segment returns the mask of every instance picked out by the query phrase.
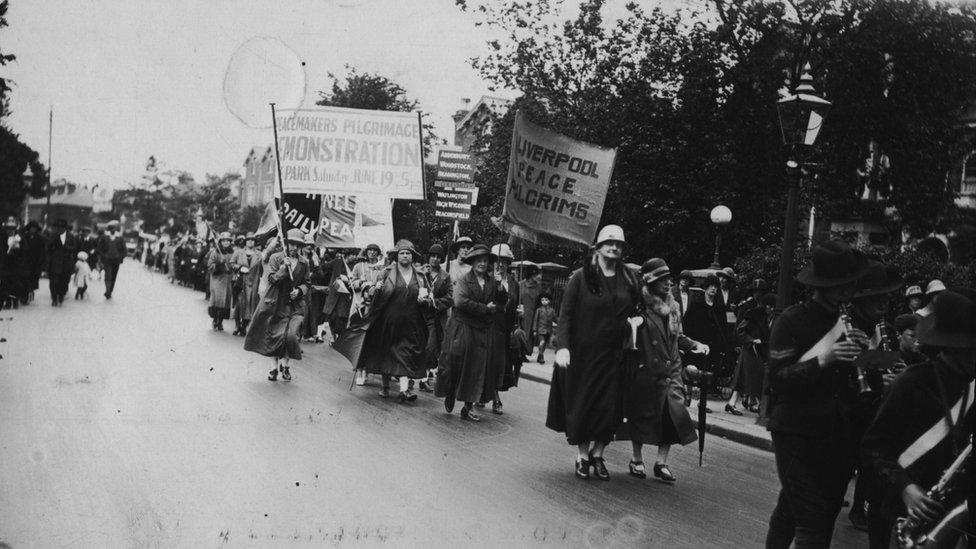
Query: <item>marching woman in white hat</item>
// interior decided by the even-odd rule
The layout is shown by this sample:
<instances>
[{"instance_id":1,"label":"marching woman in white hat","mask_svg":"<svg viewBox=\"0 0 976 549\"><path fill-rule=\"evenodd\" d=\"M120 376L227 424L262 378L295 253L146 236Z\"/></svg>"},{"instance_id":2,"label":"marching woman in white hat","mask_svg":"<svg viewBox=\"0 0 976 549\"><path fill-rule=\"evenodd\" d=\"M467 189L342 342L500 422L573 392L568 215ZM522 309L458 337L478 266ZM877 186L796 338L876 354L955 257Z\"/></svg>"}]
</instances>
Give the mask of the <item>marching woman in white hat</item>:
<instances>
[{"instance_id":1,"label":"marching woman in white hat","mask_svg":"<svg viewBox=\"0 0 976 549\"><path fill-rule=\"evenodd\" d=\"M499 391L506 391L515 384L514 375L514 365L509 352L509 344L512 333L518 321L518 315L523 307L519 304L518 283L509 273L509 267L514 259L512 252L507 243L494 245L491 249L491 254L497 258L494 268L494 278L500 290L504 292L505 297L504 301L499 301L498 306L493 316L494 335L493 342L494 347L487 370L485 388L481 399L482 403L493 402L492 412L500 416L503 412Z\"/></svg>"},{"instance_id":2,"label":"marching woman in white hat","mask_svg":"<svg viewBox=\"0 0 976 549\"><path fill-rule=\"evenodd\" d=\"M223 232L219 234L217 247L210 251L207 258L207 267L210 277L210 291L208 312L212 320L212 328L216 331L223 331L223 320L230 317L230 311L233 303L232 270L232 261L234 257L234 251L232 246L233 240L230 232Z\"/></svg>"},{"instance_id":3,"label":"marching woman in white hat","mask_svg":"<svg viewBox=\"0 0 976 549\"><path fill-rule=\"evenodd\" d=\"M623 264L624 234L619 226L609 225L600 230L595 245L595 252L583 267L572 274L564 293L557 328L559 346L550 391L546 425L556 431L565 433L569 444L578 447L575 474L580 479L590 479L590 466L599 480L609 480L602 453L622 420L621 367L625 346L631 334L627 319L635 313L640 299L640 291L636 276Z\"/></svg>"},{"instance_id":4,"label":"marching woman in white hat","mask_svg":"<svg viewBox=\"0 0 976 549\"><path fill-rule=\"evenodd\" d=\"M252 318L245 338L244 349L274 358L275 368L269 372L268 380L276 382L279 371L285 381L291 381L290 360L301 360L302 356L299 333L304 316L306 297L308 293L310 271L308 261L300 255L304 240L304 233L299 229L292 229L287 232L287 252L275 252L268 261L268 287Z\"/></svg>"}]
</instances>

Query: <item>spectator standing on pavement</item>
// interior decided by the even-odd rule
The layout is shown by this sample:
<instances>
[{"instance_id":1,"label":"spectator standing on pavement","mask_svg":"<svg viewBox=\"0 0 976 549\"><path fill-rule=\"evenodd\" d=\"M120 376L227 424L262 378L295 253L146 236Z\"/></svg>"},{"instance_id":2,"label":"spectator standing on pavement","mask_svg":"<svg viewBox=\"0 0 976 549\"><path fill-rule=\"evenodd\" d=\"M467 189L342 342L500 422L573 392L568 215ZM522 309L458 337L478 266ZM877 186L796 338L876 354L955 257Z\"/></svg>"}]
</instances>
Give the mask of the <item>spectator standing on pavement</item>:
<instances>
[{"instance_id":1,"label":"spectator standing on pavement","mask_svg":"<svg viewBox=\"0 0 976 549\"><path fill-rule=\"evenodd\" d=\"M244 242L244 248L237 252L232 260L232 266L240 280L240 288L237 294L235 309L235 319L239 325L236 335L245 336L248 325L259 302L258 288L262 274L262 265L261 252L255 248L256 241L254 233L247 233Z\"/></svg>"},{"instance_id":2,"label":"spectator standing on pavement","mask_svg":"<svg viewBox=\"0 0 976 549\"><path fill-rule=\"evenodd\" d=\"M920 319L930 315L932 308L932 303L938 294L946 290L945 284L940 279L934 279L927 284L923 301L924 305L923 307L915 311L915 314L919 316Z\"/></svg>"},{"instance_id":3,"label":"spectator standing on pavement","mask_svg":"<svg viewBox=\"0 0 976 549\"><path fill-rule=\"evenodd\" d=\"M741 347L732 381L733 391L725 407L726 412L735 415L743 415L736 407L740 399L744 400L744 407L753 412L758 412L765 368L768 357L768 347L772 314L775 304L775 294L766 293L753 304L740 309L741 313L735 329L735 335Z\"/></svg>"},{"instance_id":4,"label":"spectator standing on pavement","mask_svg":"<svg viewBox=\"0 0 976 549\"><path fill-rule=\"evenodd\" d=\"M443 346L444 336L450 309L453 305L452 286L450 276L442 267L445 256L444 248L440 245L436 244L429 248L426 278L430 289L430 296L431 306L424 309L425 320L428 333L428 338L425 353L425 366L428 372L428 379L420 382L419 388L427 393L432 391L430 382L432 378L431 373L436 371L439 357Z\"/></svg>"},{"instance_id":5,"label":"spectator standing on pavement","mask_svg":"<svg viewBox=\"0 0 976 549\"><path fill-rule=\"evenodd\" d=\"M57 306L61 305L67 292L70 279L74 272L74 264L78 248L78 242L74 235L70 233L67 221L63 219L56 219L52 225L53 233L47 245L47 266L46 270L48 274L50 291L52 298L52 305Z\"/></svg>"},{"instance_id":6,"label":"spectator standing on pavement","mask_svg":"<svg viewBox=\"0 0 976 549\"><path fill-rule=\"evenodd\" d=\"M382 272L383 276L376 283L370 307L371 320L364 337L356 369L382 375L381 398L388 398L390 382L393 377L399 377L399 403L416 401L417 395L409 388L409 380L427 378L424 357L428 336L423 310L432 306L429 299L430 289L424 276L414 268L414 263L420 256L410 241L400 240L396 246L396 263L389 269Z\"/></svg>"},{"instance_id":7,"label":"spectator standing on pavement","mask_svg":"<svg viewBox=\"0 0 976 549\"><path fill-rule=\"evenodd\" d=\"M76 288L75 299L78 300L84 299L84 295L87 289L89 280L91 275L91 271L87 262L88 256L87 252L79 251L77 255L77 260L75 264L75 268L73 277L73 281Z\"/></svg>"},{"instance_id":8,"label":"spectator standing on pavement","mask_svg":"<svg viewBox=\"0 0 976 549\"><path fill-rule=\"evenodd\" d=\"M8 304L15 309L22 303L26 305L29 292L30 266L30 257L23 238L18 230L18 221L12 216L5 221L2 236L2 262L0 262L0 307Z\"/></svg>"},{"instance_id":9,"label":"spectator standing on pavement","mask_svg":"<svg viewBox=\"0 0 976 549\"><path fill-rule=\"evenodd\" d=\"M111 299L116 282L119 268L127 253L125 243L120 231L120 225L117 220L113 220L108 223L105 234L100 237L97 242L97 252L104 269L105 295L106 299Z\"/></svg>"},{"instance_id":10,"label":"spectator standing on pavement","mask_svg":"<svg viewBox=\"0 0 976 549\"><path fill-rule=\"evenodd\" d=\"M685 445L697 439L688 411L684 404L686 388L681 378L682 362L679 351L707 353L707 347L692 340L683 334L678 303L671 292L672 282L670 270L663 259L655 258L645 262L641 267L643 308L636 334L636 350L628 351L623 382L624 419L617 431L617 440L631 440L633 453L629 466L629 475L646 479L646 468L643 461L642 446L646 444L658 446L657 458L653 468L654 477L670 484L676 480L667 463L672 444Z\"/></svg>"},{"instance_id":11,"label":"spectator standing on pavement","mask_svg":"<svg viewBox=\"0 0 976 549\"><path fill-rule=\"evenodd\" d=\"M689 362L696 366L700 371L719 375L724 354L727 350L728 344L726 337L726 320L724 310L719 302L720 278L715 275L709 275L704 282L704 299L692 302L683 320L683 328L687 336L706 345L710 352L706 355L696 355L689 357ZM705 393L699 397L706 399L710 387L705 387ZM706 407L706 411L711 412L710 408Z\"/></svg>"},{"instance_id":12,"label":"spectator standing on pavement","mask_svg":"<svg viewBox=\"0 0 976 549\"><path fill-rule=\"evenodd\" d=\"M574 472L579 479L589 479L591 465L599 480L610 480L603 458L604 449L611 440L622 419L621 370L624 348L630 334L627 318L635 314L640 300L640 290L636 277L623 263L622 258L625 242L622 227L608 224L599 231L595 245L595 253L590 256L582 268L573 272L567 284L561 306L557 330L558 346L549 397L546 426L556 431L565 433L568 443L578 449Z\"/></svg>"},{"instance_id":13,"label":"spectator standing on pavement","mask_svg":"<svg viewBox=\"0 0 976 549\"><path fill-rule=\"evenodd\" d=\"M690 289L691 282L693 281L693 274L688 270L683 270L679 273L678 280L678 284L672 290L672 294L677 303L682 320L688 310L691 302Z\"/></svg>"},{"instance_id":14,"label":"spectator standing on pavement","mask_svg":"<svg viewBox=\"0 0 976 549\"><path fill-rule=\"evenodd\" d=\"M556 314L548 294L542 294L539 298L539 306L535 311L534 318L531 325L533 333L536 334L538 349L537 363L544 364L544 352L548 348L556 323Z\"/></svg>"},{"instance_id":15,"label":"spectator standing on pavement","mask_svg":"<svg viewBox=\"0 0 976 549\"><path fill-rule=\"evenodd\" d=\"M530 342L535 343L537 336L534 331L535 311L539 304L540 297L543 293L542 276L542 271L538 266L532 263L526 263L521 267L523 279L519 284L519 291L520 301L523 311L521 325L526 335Z\"/></svg>"},{"instance_id":16,"label":"spectator standing on pavement","mask_svg":"<svg viewBox=\"0 0 976 549\"><path fill-rule=\"evenodd\" d=\"M234 251L232 245L233 239L230 233L225 231L219 234L217 246L210 250L206 260L207 270L209 274L209 285L210 291L208 313L212 320L212 327L214 331L223 331L223 320L230 318L230 313L233 303L233 288L232 284Z\"/></svg>"},{"instance_id":17,"label":"spectator standing on pavement","mask_svg":"<svg viewBox=\"0 0 976 549\"><path fill-rule=\"evenodd\" d=\"M244 349L272 358L275 366L268 374L269 381L276 381L279 373L285 381L291 381L290 360L301 360L302 356L299 333L305 309L305 298L308 292L309 270L308 262L299 254L304 242L304 233L299 229L292 229L287 232L287 251L274 252L268 262L268 288L250 322L244 342Z\"/></svg>"},{"instance_id":18,"label":"spectator standing on pavement","mask_svg":"<svg viewBox=\"0 0 976 549\"><path fill-rule=\"evenodd\" d=\"M481 399L485 386L489 362L496 347L492 341L495 336L493 316L507 298L490 272L491 264L495 259L486 245L476 244L466 253L464 260L470 267L465 275L453 284L453 309L445 334L443 349L439 359L435 395L444 398L445 411L452 413L457 400L464 403L460 413L462 419L478 422L481 418L472 407Z\"/></svg>"},{"instance_id":19,"label":"spectator standing on pavement","mask_svg":"<svg viewBox=\"0 0 976 549\"><path fill-rule=\"evenodd\" d=\"M29 293L29 300L33 300L36 292L39 288L39 279L44 269L46 256L45 255L45 240L41 233L41 226L35 221L31 220L26 225L22 232L22 244L28 256L29 270L29 277L27 281L27 289Z\"/></svg>"},{"instance_id":20,"label":"spectator standing on pavement","mask_svg":"<svg viewBox=\"0 0 976 549\"><path fill-rule=\"evenodd\" d=\"M866 260L861 253L840 240L832 240L814 247L811 261L796 277L797 281L813 289L813 299L786 309L772 326L769 355L770 417L769 426L781 488L776 506L771 516L765 546L770 549L787 549L794 541L797 547L828 547L847 486L853 472L857 447L853 415L858 392L852 364L861 351L866 335L856 328L851 330L850 339L843 337L845 330L839 310L841 306L849 302L865 269Z\"/></svg>"}]
</instances>

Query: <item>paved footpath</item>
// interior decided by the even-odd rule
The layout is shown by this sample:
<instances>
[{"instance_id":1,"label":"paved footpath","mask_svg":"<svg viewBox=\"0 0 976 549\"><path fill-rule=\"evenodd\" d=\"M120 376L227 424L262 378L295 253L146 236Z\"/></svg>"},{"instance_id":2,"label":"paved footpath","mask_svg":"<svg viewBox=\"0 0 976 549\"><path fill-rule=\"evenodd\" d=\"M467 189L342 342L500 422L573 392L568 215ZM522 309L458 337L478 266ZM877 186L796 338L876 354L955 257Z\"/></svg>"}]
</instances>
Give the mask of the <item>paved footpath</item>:
<instances>
[{"instance_id":1,"label":"paved footpath","mask_svg":"<svg viewBox=\"0 0 976 549\"><path fill-rule=\"evenodd\" d=\"M472 425L444 412L441 402L425 394L412 406L378 398L375 386L350 389L350 366L325 344L307 344L305 361L293 367L294 382L267 382L268 359L243 351L241 338L210 331L203 294L175 286L131 261L124 263L113 300L105 301L98 280L83 303L67 300L63 308L51 308L44 289L33 306L0 313L0 355L0 547L444 547L760 547L778 489L771 453L717 437L709 437L704 468L697 467L697 447L676 448L671 465L679 481L673 486L626 476L629 444L612 444L607 454L611 482L577 481L572 472L575 451L543 425L548 386L527 380L504 395L505 413ZM835 533L836 547L866 546L866 537L840 518Z\"/></svg>"}]
</instances>

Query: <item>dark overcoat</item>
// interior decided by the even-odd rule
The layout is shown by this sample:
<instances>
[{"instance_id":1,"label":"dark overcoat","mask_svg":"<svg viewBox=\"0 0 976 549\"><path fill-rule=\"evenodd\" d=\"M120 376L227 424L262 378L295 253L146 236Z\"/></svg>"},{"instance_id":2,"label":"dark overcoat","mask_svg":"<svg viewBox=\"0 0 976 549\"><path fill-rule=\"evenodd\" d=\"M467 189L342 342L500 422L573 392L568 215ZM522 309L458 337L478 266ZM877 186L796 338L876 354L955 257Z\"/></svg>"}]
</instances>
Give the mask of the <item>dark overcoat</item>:
<instances>
[{"instance_id":1,"label":"dark overcoat","mask_svg":"<svg viewBox=\"0 0 976 549\"><path fill-rule=\"evenodd\" d=\"M428 377L423 362L427 339L427 331L423 308L430 305L418 302L419 288L427 288L426 279L415 269L409 283L402 276L395 265L386 272L373 296L370 315L372 319L365 333L357 367L371 373L414 378Z\"/></svg>"},{"instance_id":2,"label":"dark overcoat","mask_svg":"<svg viewBox=\"0 0 976 549\"><path fill-rule=\"evenodd\" d=\"M568 367L554 367L549 397L546 424L550 429L565 433L569 444L575 445L593 441L610 442L622 419L621 378L624 349L629 337L628 317L635 313L639 298L636 279L628 269L621 265L613 277L604 276L593 258L589 265L572 274L564 292L557 329L559 346L570 350L570 363Z\"/></svg>"},{"instance_id":3,"label":"dark overcoat","mask_svg":"<svg viewBox=\"0 0 976 549\"><path fill-rule=\"evenodd\" d=\"M637 333L637 350L629 353L623 383L624 419L617 433L617 439L657 445L678 443L687 444L697 439L691 419L684 402L686 388L681 378L682 361L679 351L690 351L695 344L681 332L680 307L671 295L666 302L644 291L645 309L642 314L643 322Z\"/></svg>"},{"instance_id":4,"label":"dark overcoat","mask_svg":"<svg viewBox=\"0 0 976 549\"><path fill-rule=\"evenodd\" d=\"M268 263L268 289L249 323L244 344L245 350L252 351L270 357L285 357L298 360L302 358L299 335L305 309L305 297L308 291L309 267L307 260L301 257L291 273L286 265L284 252L278 252L271 256ZM290 292L297 287L301 293L295 300L290 298Z\"/></svg>"},{"instance_id":5,"label":"dark overcoat","mask_svg":"<svg viewBox=\"0 0 976 549\"><path fill-rule=\"evenodd\" d=\"M770 323L765 307L760 305L752 308L741 315L742 319L736 324L735 333L738 342L741 346L732 386L746 395L758 397L762 395L762 390L765 365L768 355L768 346L770 331Z\"/></svg>"},{"instance_id":6,"label":"dark overcoat","mask_svg":"<svg viewBox=\"0 0 976 549\"><path fill-rule=\"evenodd\" d=\"M487 304L499 301L497 282L490 276L486 276L485 287L481 288L474 270L470 270L455 282L453 289L454 308L447 327L438 367L435 394L439 397L454 396L455 400L463 402L480 402L483 395L487 376L488 364L495 350L494 339L493 316Z\"/></svg>"},{"instance_id":7,"label":"dark overcoat","mask_svg":"<svg viewBox=\"0 0 976 549\"><path fill-rule=\"evenodd\" d=\"M519 283L510 275L507 281L508 291L499 282L495 300L497 308L493 316L493 326L495 330L493 341L493 349L487 372L485 391L482 398L483 403L494 399L495 390L506 391L515 384L514 379L514 366L512 355L509 351L511 336L518 321L517 308L520 304L519 297Z\"/></svg>"},{"instance_id":8,"label":"dark overcoat","mask_svg":"<svg viewBox=\"0 0 976 549\"><path fill-rule=\"evenodd\" d=\"M429 281L431 305L425 309L425 320L427 325L428 337L425 355L425 361L427 369L436 369L439 356L441 351L450 310L453 305L452 284L450 276L445 270L441 269L434 273L427 275Z\"/></svg>"}]
</instances>

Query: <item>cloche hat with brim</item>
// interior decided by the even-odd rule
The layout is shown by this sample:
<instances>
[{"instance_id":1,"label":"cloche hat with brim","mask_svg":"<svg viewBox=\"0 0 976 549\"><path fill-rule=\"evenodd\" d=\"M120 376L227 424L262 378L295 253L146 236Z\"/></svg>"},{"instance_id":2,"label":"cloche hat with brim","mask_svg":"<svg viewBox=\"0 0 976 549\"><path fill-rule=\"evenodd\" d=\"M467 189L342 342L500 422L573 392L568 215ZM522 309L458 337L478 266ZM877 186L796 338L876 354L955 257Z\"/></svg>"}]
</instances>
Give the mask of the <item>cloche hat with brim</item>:
<instances>
[{"instance_id":1,"label":"cloche hat with brim","mask_svg":"<svg viewBox=\"0 0 976 549\"><path fill-rule=\"evenodd\" d=\"M375 250L378 254L381 253L381 249L378 245L374 243L370 243L363 249L363 253L364 253L370 250Z\"/></svg>"},{"instance_id":2,"label":"cloche hat with brim","mask_svg":"<svg viewBox=\"0 0 976 549\"><path fill-rule=\"evenodd\" d=\"M594 246L598 247L607 242L618 242L622 244L626 243L623 229L617 225L606 225L598 233Z\"/></svg>"},{"instance_id":3,"label":"cloche hat with brim","mask_svg":"<svg viewBox=\"0 0 976 549\"><path fill-rule=\"evenodd\" d=\"M483 244L475 244L468 252L462 261L469 264L475 259L482 256L488 256L489 261L494 261L498 257L491 253L491 252L487 246Z\"/></svg>"},{"instance_id":4,"label":"cloche hat with brim","mask_svg":"<svg viewBox=\"0 0 976 549\"><path fill-rule=\"evenodd\" d=\"M508 244L506 243L501 243L493 246L490 251L501 260L502 259L511 261L514 260L514 256Z\"/></svg>"},{"instance_id":5,"label":"cloche hat with brim","mask_svg":"<svg viewBox=\"0 0 976 549\"><path fill-rule=\"evenodd\" d=\"M933 301L932 313L918 321L916 332L919 344L936 347L957 348L976 348L976 302L974 298L976 292L970 289L960 289L955 291L951 290L942 291Z\"/></svg>"},{"instance_id":6,"label":"cloche hat with brim","mask_svg":"<svg viewBox=\"0 0 976 549\"><path fill-rule=\"evenodd\" d=\"M802 269L796 276L797 281L809 287L818 288L827 288L839 286L855 282L864 275L867 265L867 261L863 253L851 247L844 241L835 239L816 246L813 251L811 262Z\"/></svg>"},{"instance_id":7,"label":"cloche hat with brim","mask_svg":"<svg viewBox=\"0 0 976 549\"><path fill-rule=\"evenodd\" d=\"M412 242L406 239L402 239L397 242L393 251L397 254L402 251L407 251L411 252L414 261L418 260L421 256L420 255L414 246Z\"/></svg>"},{"instance_id":8,"label":"cloche hat with brim","mask_svg":"<svg viewBox=\"0 0 976 549\"><path fill-rule=\"evenodd\" d=\"M220 233L219 232L218 241L233 241L233 238L230 232L225 231Z\"/></svg>"},{"instance_id":9,"label":"cloche hat with brim","mask_svg":"<svg viewBox=\"0 0 976 549\"><path fill-rule=\"evenodd\" d=\"M944 283L940 280L934 279L927 285L925 293L927 295L937 294L938 292L945 291L946 287Z\"/></svg>"},{"instance_id":10,"label":"cloche hat with brim","mask_svg":"<svg viewBox=\"0 0 976 549\"><path fill-rule=\"evenodd\" d=\"M671 276L670 269L664 260L660 258L653 258L644 262L640 269L644 282L649 284L665 277Z\"/></svg>"},{"instance_id":11,"label":"cloche hat with brim","mask_svg":"<svg viewBox=\"0 0 976 549\"><path fill-rule=\"evenodd\" d=\"M304 245L305 235L304 231L298 228L294 228L287 231L286 235L286 239L288 243L299 245Z\"/></svg>"},{"instance_id":12,"label":"cloche hat with brim","mask_svg":"<svg viewBox=\"0 0 976 549\"><path fill-rule=\"evenodd\" d=\"M869 259L864 276L859 279L853 298L857 298L887 294L895 291L903 286L904 280L894 266L884 264L878 261L870 260Z\"/></svg>"},{"instance_id":13,"label":"cloche hat with brim","mask_svg":"<svg viewBox=\"0 0 976 549\"><path fill-rule=\"evenodd\" d=\"M461 246L466 245L470 247L474 245L474 244L471 238L466 236L461 236L451 244L450 249L451 253L456 254L458 250Z\"/></svg>"},{"instance_id":14,"label":"cloche hat with brim","mask_svg":"<svg viewBox=\"0 0 976 549\"><path fill-rule=\"evenodd\" d=\"M443 259L445 256L445 252L444 247L438 244L434 244L429 248L428 253L429 256L437 256Z\"/></svg>"}]
</instances>

